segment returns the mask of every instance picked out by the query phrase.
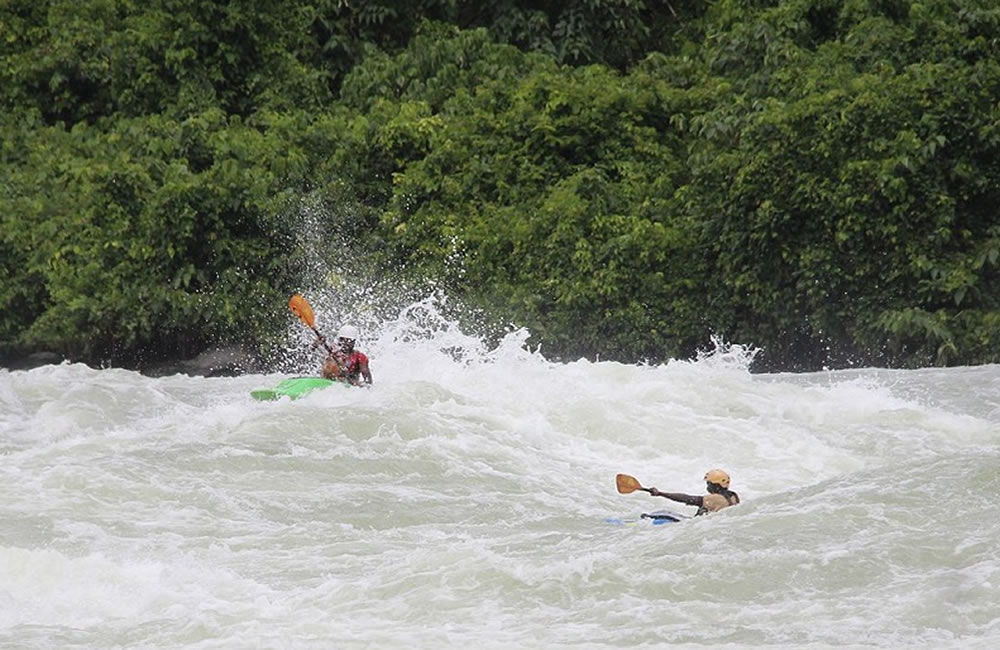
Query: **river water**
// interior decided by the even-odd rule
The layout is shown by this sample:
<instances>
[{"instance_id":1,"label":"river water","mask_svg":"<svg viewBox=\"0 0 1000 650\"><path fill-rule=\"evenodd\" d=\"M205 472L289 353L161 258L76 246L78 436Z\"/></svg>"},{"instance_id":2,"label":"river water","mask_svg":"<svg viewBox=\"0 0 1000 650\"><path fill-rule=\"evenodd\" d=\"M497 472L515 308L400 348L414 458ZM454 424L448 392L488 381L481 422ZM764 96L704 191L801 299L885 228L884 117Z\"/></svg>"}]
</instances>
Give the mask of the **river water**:
<instances>
[{"instance_id":1,"label":"river water","mask_svg":"<svg viewBox=\"0 0 1000 650\"><path fill-rule=\"evenodd\" d=\"M0 648L627 648L771 647L996 648L1000 642L1000 366L900 371L869 369L761 376L747 371L751 354L739 346L721 346L698 359L651 366L581 361L557 364L525 346L525 332L513 332L494 349L450 326L413 335L412 322L407 333L394 326L362 341L376 381L372 390L333 387L297 401L253 402L248 393L290 375L286 372L230 378L162 377L71 364L0 374ZM694 509L640 492L618 495L613 478L621 471L662 490L701 493L706 469L726 468L743 505L709 516L669 525L614 525L607 521L665 507L689 513Z\"/></svg>"}]
</instances>

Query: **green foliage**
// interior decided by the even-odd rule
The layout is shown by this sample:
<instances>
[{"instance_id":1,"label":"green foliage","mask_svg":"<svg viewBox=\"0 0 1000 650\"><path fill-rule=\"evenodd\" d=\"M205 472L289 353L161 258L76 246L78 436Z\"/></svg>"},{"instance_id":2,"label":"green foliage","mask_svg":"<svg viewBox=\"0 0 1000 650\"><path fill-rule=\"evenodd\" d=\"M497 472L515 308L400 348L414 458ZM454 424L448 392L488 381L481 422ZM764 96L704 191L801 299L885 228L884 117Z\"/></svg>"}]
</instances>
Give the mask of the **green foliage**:
<instances>
[{"instance_id":1,"label":"green foliage","mask_svg":"<svg viewBox=\"0 0 1000 650\"><path fill-rule=\"evenodd\" d=\"M995 56L973 55L948 24L920 46L929 59L899 67L890 59L870 73L855 72L855 30L806 56L793 75L782 75L783 96L739 100L702 118L714 146L699 157L690 208L703 220L721 281L715 304L725 306L725 331L736 340L766 341L772 364L786 368L796 361L809 368L829 360L839 363L901 363L907 358L943 363L968 361L970 352L950 329L956 310L996 310L996 267L989 259L996 238L994 208L998 200L995 127L1000 112L995 102L1000 76ZM919 13L905 29L934 31ZM861 21L856 29L865 32L870 27ZM728 185L726 193L717 192L721 182Z\"/></svg>"},{"instance_id":2,"label":"green foliage","mask_svg":"<svg viewBox=\"0 0 1000 650\"><path fill-rule=\"evenodd\" d=\"M302 230L316 234L331 269L366 262L379 271L432 280L501 321L527 326L549 356L656 360L690 354L713 334L764 348L762 368L801 369L850 364L924 365L1000 361L1000 224L1000 10L990 0L721 0L520 2L291 0L251 4L166 0L10 0L0 10L0 349L58 349L85 360L128 363L191 352L224 340L262 347L283 321L274 315L303 277Z\"/></svg>"},{"instance_id":3,"label":"green foliage","mask_svg":"<svg viewBox=\"0 0 1000 650\"><path fill-rule=\"evenodd\" d=\"M468 71L493 66L492 75L467 88L466 77L449 63L406 76L379 65L379 78L428 80L420 85L399 84L398 102L383 100L372 113L411 112L402 124L383 118L378 140L408 145L397 158L393 198L382 220L395 263L445 280L451 289L502 316L525 324L558 355L598 354L613 358L658 358L692 351L697 334L689 318L697 312L692 303L700 256L691 254L690 225L672 212L672 196L683 177L683 138L669 125L698 102L656 75L672 67L651 62L625 78L599 66L561 70L546 59L520 55L482 40L470 49L467 32L450 41L435 41L440 50L462 45ZM412 59L442 60L420 41L393 60L412 70ZM441 93L439 82L444 75L453 82L451 93ZM582 335L578 323L593 323L598 326ZM416 97L431 101L414 105Z\"/></svg>"},{"instance_id":4,"label":"green foliage","mask_svg":"<svg viewBox=\"0 0 1000 650\"><path fill-rule=\"evenodd\" d=\"M655 10L642 0L575 0L555 2L526 2L514 0L490 3L460 2L458 24L463 27L487 27L498 41L514 44L527 50L543 53L562 63L584 64L598 62L617 67L625 67L650 48L653 36L661 36L667 25L676 22L676 17Z\"/></svg>"},{"instance_id":5,"label":"green foliage","mask_svg":"<svg viewBox=\"0 0 1000 650\"><path fill-rule=\"evenodd\" d=\"M255 313L261 299L278 300L290 279L285 265L296 260L281 246L293 240L292 225L286 218L289 187L302 182L306 161L299 151L285 147L286 130L275 124L263 132L214 110L180 122L156 117L120 121L112 132L102 132L81 124L69 131L42 126L23 138L34 145L18 170L6 176L0 203L5 245L20 254L4 267L8 280L5 303L30 316L31 324L18 335L21 345L58 348L87 359L134 359L197 351L211 341L261 340L270 328L260 325ZM5 321L8 336L28 319Z\"/></svg>"},{"instance_id":6,"label":"green foliage","mask_svg":"<svg viewBox=\"0 0 1000 650\"><path fill-rule=\"evenodd\" d=\"M6 47L0 53L0 99L4 105L38 109L48 123L73 124L118 114L133 116L162 113L181 118L218 107L227 113L247 117L257 110L317 109L331 100L340 76L360 57L360 45L353 42L354 58L347 58L330 40L357 17L343 14L344 4L334 0L319 4L301 1L256 4L204 2L197 0L153 0L139 4L131 0L15 0L0 11L0 26L9 26Z\"/></svg>"},{"instance_id":7,"label":"green foliage","mask_svg":"<svg viewBox=\"0 0 1000 650\"><path fill-rule=\"evenodd\" d=\"M73 123L80 120L93 119L107 112L112 103L109 86L111 82L110 49L106 40L107 34L119 26L118 12L124 4L124 0L97 0L81 3L70 0L12 0L0 8L0 33L4 43L0 53L0 105L9 111L14 106L36 108L51 122Z\"/></svg>"}]
</instances>

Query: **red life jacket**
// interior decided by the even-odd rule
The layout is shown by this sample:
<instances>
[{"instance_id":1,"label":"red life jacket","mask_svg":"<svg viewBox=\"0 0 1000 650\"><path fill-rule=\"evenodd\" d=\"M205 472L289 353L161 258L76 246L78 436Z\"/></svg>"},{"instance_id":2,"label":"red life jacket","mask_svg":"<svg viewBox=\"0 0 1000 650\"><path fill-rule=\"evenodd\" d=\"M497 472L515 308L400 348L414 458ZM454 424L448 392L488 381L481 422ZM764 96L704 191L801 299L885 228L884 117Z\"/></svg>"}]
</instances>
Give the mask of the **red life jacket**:
<instances>
[{"instance_id":1,"label":"red life jacket","mask_svg":"<svg viewBox=\"0 0 1000 650\"><path fill-rule=\"evenodd\" d=\"M347 355L343 365L345 372L351 379L356 378L360 373L363 366L367 365L368 359L366 355L356 350Z\"/></svg>"}]
</instances>

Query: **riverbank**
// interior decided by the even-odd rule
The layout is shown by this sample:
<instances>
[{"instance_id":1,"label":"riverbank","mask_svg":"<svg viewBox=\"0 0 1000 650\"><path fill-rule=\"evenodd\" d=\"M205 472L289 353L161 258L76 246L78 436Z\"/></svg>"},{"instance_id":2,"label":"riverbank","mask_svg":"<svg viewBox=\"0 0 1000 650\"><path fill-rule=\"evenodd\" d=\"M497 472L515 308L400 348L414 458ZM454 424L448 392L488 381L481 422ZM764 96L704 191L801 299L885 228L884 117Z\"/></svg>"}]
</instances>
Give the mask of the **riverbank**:
<instances>
[{"instance_id":1,"label":"riverbank","mask_svg":"<svg viewBox=\"0 0 1000 650\"><path fill-rule=\"evenodd\" d=\"M146 364L141 364L131 369L135 370L146 376L159 377L180 374L191 376L214 377L231 377L262 371L262 365L256 357L238 346L224 346L205 351L189 359L169 360ZM75 361L58 353L49 351L40 351L25 355L13 355L0 359L0 367L9 370L27 370L47 365L54 365Z\"/></svg>"}]
</instances>

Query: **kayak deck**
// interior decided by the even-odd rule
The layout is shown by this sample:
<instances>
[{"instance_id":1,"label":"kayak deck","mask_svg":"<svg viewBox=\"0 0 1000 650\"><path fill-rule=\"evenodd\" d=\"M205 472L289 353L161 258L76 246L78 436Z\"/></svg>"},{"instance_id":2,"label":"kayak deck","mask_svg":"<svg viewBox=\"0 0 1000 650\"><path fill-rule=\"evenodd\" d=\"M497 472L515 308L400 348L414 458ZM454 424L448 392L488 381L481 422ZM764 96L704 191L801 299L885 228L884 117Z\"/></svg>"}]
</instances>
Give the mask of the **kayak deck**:
<instances>
[{"instance_id":1,"label":"kayak deck","mask_svg":"<svg viewBox=\"0 0 1000 650\"><path fill-rule=\"evenodd\" d=\"M298 399L316 390L329 387L334 384L349 385L320 377L293 377L281 381L274 388L257 389L250 392L251 396L257 401L269 401L287 397L291 399Z\"/></svg>"},{"instance_id":2,"label":"kayak deck","mask_svg":"<svg viewBox=\"0 0 1000 650\"><path fill-rule=\"evenodd\" d=\"M642 513L639 519L607 518L605 522L616 525L625 525L648 524L656 526L671 523L676 523L690 518L690 516L667 510L661 510L649 513Z\"/></svg>"}]
</instances>

